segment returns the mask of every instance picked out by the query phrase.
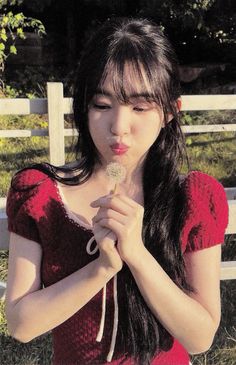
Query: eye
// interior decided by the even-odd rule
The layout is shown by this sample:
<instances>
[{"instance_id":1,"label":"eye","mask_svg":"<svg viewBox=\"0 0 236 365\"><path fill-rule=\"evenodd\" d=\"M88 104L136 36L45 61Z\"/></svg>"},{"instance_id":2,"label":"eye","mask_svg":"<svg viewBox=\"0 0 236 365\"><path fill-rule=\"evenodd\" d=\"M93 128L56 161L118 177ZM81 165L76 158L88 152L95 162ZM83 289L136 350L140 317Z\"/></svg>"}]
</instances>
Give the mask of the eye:
<instances>
[{"instance_id":1,"label":"eye","mask_svg":"<svg viewBox=\"0 0 236 365\"><path fill-rule=\"evenodd\" d=\"M111 108L111 106L107 104L99 103L93 103L92 106L93 107L96 109L103 110L107 110Z\"/></svg>"},{"instance_id":2,"label":"eye","mask_svg":"<svg viewBox=\"0 0 236 365\"><path fill-rule=\"evenodd\" d=\"M133 106L133 110L134 110L139 113L141 112L145 112L150 110L153 109L154 106L150 103L146 103L142 104Z\"/></svg>"},{"instance_id":3,"label":"eye","mask_svg":"<svg viewBox=\"0 0 236 365\"><path fill-rule=\"evenodd\" d=\"M133 109L138 112L142 112L148 110L142 107L134 107Z\"/></svg>"},{"instance_id":4,"label":"eye","mask_svg":"<svg viewBox=\"0 0 236 365\"><path fill-rule=\"evenodd\" d=\"M97 110L104 111L108 110L110 109L112 105L110 99L108 97L101 95L95 95L92 99L90 104L92 108Z\"/></svg>"},{"instance_id":5,"label":"eye","mask_svg":"<svg viewBox=\"0 0 236 365\"><path fill-rule=\"evenodd\" d=\"M133 98L135 99L131 100L132 109L138 113L140 113L147 112L151 110L157 106L154 100L150 99L142 98L143 97L139 97L137 98Z\"/></svg>"}]
</instances>

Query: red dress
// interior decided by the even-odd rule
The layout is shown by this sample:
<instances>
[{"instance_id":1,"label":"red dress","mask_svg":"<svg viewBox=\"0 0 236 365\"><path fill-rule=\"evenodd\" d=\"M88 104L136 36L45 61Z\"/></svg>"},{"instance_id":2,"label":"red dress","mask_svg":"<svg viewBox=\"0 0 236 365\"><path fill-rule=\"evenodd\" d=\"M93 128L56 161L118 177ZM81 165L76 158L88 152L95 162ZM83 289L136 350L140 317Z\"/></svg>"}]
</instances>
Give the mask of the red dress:
<instances>
[{"instance_id":1,"label":"red dress","mask_svg":"<svg viewBox=\"0 0 236 365\"><path fill-rule=\"evenodd\" d=\"M41 246L43 252L41 270L41 278L45 288L73 273L98 257L98 253L92 256L88 255L86 251L86 246L93 234L91 228L81 223L78 218L72 216L65 206L57 186L56 182L43 173L36 170L26 170L16 176L14 183L17 188L31 186L41 181L39 185L21 192L10 187L7 202L7 210L9 231L14 232L28 239L38 242ZM121 364L128 365L134 364L130 358L122 363L122 356L118 350L120 343L116 343L112 362L107 363L106 359L110 345L112 333L114 308L113 299L113 280L107 282L107 305L104 332L102 342L96 342L96 337L98 332L101 314L102 291L98 292L87 304L70 318L52 330L54 356L53 365L102 365L107 364L117 365ZM224 235L228 222L228 208L226 196L222 185L213 178L201 172L193 171L188 174L183 183L187 199L187 203L183 229L181 235L182 252L194 251L210 247L224 242ZM152 361L152 365L189 365L189 355L182 345L175 339L170 351L161 353Z\"/></svg>"}]
</instances>

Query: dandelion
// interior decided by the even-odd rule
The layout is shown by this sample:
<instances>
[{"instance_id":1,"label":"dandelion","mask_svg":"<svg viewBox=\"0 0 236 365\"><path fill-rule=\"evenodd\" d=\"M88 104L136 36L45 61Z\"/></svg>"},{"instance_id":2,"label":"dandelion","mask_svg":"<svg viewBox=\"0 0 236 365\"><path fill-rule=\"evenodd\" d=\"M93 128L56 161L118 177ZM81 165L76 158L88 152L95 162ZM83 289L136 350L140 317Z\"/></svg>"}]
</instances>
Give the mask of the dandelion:
<instances>
[{"instance_id":1,"label":"dandelion","mask_svg":"<svg viewBox=\"0 0 236 365\"><path fill-rule=\"evenodd\" d=\"M115 183L114 189L112 190L112 194L115 194L116 190L117 192L118 184L120 183L125 179L126 173L126 169L124 166L117 162L112 162L108 164L106 169L106 173L110 180Z\"/></svg>"}]
</instances>

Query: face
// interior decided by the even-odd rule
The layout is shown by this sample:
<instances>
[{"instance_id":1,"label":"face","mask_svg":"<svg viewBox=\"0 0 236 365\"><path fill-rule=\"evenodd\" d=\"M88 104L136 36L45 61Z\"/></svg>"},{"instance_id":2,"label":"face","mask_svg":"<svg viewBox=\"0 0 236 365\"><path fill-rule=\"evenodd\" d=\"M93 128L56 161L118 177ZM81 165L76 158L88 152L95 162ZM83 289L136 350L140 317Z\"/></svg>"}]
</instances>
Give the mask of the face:
<instances>
[{"instance_id":1,"label":"face","mask_svg":"<svg viewBox=\"0 0 236 365\"><path fill-rule=\"evenodd\" d=\"M99 154L101 162L105 166L110 162L119 162L127 168L133 169L139 167L141 168L148 151L158 136L162 127L163 121L163 112L159 106L152 100L146 98L144 94L140 83L134 81L128 69L125 69L125 85L131 96L127 104L121 103L116 97L112 85L111 79L108 76L102 86L102 90L99 90L90 103L88 117L90 134Z\"/></svg>"}]
</instances>

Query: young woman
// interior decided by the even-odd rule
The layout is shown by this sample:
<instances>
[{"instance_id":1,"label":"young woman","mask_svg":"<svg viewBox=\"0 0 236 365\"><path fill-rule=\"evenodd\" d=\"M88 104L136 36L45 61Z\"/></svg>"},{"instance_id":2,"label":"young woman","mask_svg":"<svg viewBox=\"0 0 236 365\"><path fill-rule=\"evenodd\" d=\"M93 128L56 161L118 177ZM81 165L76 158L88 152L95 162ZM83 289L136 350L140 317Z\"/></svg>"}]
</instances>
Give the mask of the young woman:
<instances>
[{"instance_id":1,"label":"young woman","mask_svg":"<svg viewBox=\"0 0 236 365\"><path fill-rule=\"evenodd\" d=\"M14 176L8 196L7 209L11 236L6 310L10 334L20 341L27 342L52 329L54 349L53 365L122 364L189 365L189 355L206 351L211 345L220 320L220 270L221 248L228 217L228 208L223 186L213 178L199 171L190 171L186 177L179 174L184 155L184 142L179 123L180 95L176 58L170 44L158 27L146 20L138 19L113 19L106 22L87 44L79 65L74 94L74 118L79 133L75 163L60 168L45 164L25 168ZM125 169L125 177L114 193L114 183L106 174L107 165L116 162Z\"/></svg>"}]
</instances>

